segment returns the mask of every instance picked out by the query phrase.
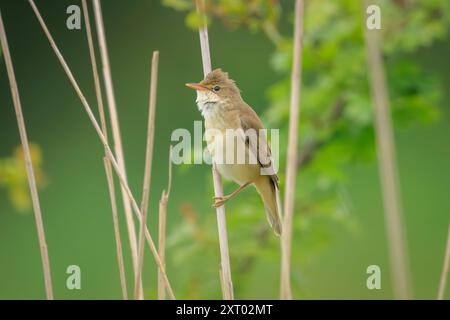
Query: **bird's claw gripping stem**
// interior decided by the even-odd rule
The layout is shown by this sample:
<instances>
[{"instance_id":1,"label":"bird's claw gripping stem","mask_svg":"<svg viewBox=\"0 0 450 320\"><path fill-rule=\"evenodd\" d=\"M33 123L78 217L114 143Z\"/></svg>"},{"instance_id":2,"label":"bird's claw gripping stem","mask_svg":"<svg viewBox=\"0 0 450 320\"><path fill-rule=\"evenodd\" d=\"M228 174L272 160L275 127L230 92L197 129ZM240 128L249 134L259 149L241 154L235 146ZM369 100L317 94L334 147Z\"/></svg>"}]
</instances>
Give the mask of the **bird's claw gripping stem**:
<instances>
[{"instance_id":1,"label":"bird's claw gripping stem","mask_svg":"<svg viewBox=\"0 0 450 320\"><path fill-rule=\"evenodd\" d=\"M229 196L217 196L213 197L214 202L212 206L212 207L217 208L218 208L224 205L231 197Z\"/></svg>"}]
</instances>

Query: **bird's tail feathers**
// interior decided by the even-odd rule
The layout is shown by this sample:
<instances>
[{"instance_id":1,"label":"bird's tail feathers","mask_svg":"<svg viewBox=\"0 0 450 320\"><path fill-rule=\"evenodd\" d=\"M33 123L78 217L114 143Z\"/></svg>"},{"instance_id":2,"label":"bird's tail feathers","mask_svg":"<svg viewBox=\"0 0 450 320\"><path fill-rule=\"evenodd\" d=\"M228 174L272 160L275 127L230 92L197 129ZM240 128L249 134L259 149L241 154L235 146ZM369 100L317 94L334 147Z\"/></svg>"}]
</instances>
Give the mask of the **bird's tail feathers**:
<instances>
[{"instance_id":1,"label":"bird's tail feathers","mask_svg":"<svg viewBox=\"0 0 450 320\"><path fill-rule=\"evenodd\" d=\"M254 183L263 201L265 209L266 216L269 223L275 233L280 236L282 232L281 207L280 197L279 194L279 190L275 183L267 176L263 176Z\"/></svg>"}]
</instances>

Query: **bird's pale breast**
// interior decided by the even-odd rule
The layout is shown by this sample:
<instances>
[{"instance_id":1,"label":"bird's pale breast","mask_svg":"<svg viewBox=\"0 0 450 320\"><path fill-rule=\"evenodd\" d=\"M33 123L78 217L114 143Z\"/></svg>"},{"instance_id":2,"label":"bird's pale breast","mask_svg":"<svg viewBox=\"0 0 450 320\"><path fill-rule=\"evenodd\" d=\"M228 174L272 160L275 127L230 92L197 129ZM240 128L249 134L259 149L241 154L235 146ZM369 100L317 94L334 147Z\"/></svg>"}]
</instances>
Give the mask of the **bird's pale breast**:
<instances>
[{"instance_id":1,"label":"bird's pale breast","mask_svg":"<svg viewBox=\"0 0 450 320\"><path fill-rule=\"evenodd\" d=\"M241 129L238 112L225 106L216 105L209 110L203 109L203 114L205 118L205 139L207 143L209 152L220 174L226 178L235 182L241 185L248 182L252 182L258 178L260 174L260 168L256 161L251 162L247 145L242 131L237 130Z\"/></svg>"}]
</instances>

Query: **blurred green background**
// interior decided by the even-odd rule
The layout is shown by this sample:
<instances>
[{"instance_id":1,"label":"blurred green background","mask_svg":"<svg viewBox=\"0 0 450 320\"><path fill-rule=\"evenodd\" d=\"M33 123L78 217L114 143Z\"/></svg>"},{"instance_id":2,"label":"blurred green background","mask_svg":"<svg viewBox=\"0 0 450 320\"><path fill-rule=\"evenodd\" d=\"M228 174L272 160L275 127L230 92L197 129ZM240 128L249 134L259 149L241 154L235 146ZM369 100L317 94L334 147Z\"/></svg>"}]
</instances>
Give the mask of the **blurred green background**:
<instances>
[{"instance_id":1,"label":"blurred green background","mask_svg":"<svg viewBox=\"0 0 450 320\"><path fill-rule=\"evenodd\" d=\"M1 0L0 5L13 59L29 138L41 151L42 186L40 196L51 264L55 297L61 299L117 299L121 297L109 198L102 161L103 149L82 108L81 104L52 51L27 1ZM193 93L184 87L184 83L202 79L202 71L198 35L188 27L196 17L171 8L191 10L184 1L106 0L102 5L130 185L136 197L140 198L143 175L151 52L160 50L160 58L154 160L150 199L149 228L156 235L158 200L167 183L167 162L171 131L179 127L193 131L193 120L201 120ZM376 160L373 155L364 161L344 161L338 173L345 176L333 190L338 199L332 204L334 215L318 215L301 206L308 193L299 196L295 220L293 276L295 298L392 299L382 205ZM411 125L397 127L396 137L405 226L407 232L414 298L435 299L442 265L450 211L450 141L449 137L450 121L450 40L447 35L448 19L438 27L445 29L437 36L428 35L440 28L407 31L426 39L409 50L398 50L390 59L391 66L401 65L406 59L437 81L422 89L427 93L437 91L440 96L433 105L439 115L428 121L412 121ZM219 259L214 210L209 206L213 193L209 167L205 165L174 167L172 194L169 201L167 262L168 274L177 298L221 298L218 273ZM273 61L288 59L279 44L274 44L255 26L228 25L212 18L210 41L213 66L223 68L237 81L245 100L261 114L267 125L278 124L285 139L287 119L273 119L274 115L288 112L286 103L277 110L273 88L288 75L273 66ZM265 233L265 220L262 206L256 199L254 190L248 190L227 205L232 269L237 298L277 298L279 290L279 248L276 237ZM44 299L45 295L38 244L32 211L23 200L23 192L4 183L0 187L0 299ZM37 0L37 4L47 22L48 26L92 107L97 109L84 28L72 31L66 28L66 8L78 0ZM3 58L0 65L0 165L7 166L17 162L14 152L20 142ZM308 94L308 81L334 76L325 63L322 69L315 69L313 61L323 59L320 53L307 48L304 57L304 92L302 96L306 129L313 104ZM150 252L146 249L144 283L146 298L156 298L156 270ZM278 26L284 34L291 35L293 7L291 1L280 1ZM380 265L382 272L382 290L366 289L366 267L373 264ZM81 290L66 290L66 267L79 264L82 275ZM120 214L129 291L133 281L125 223L121 209ZM298 189L315 189L323 180L309 177L312 163L298 179ZM315 171L333 162L333 148L320 156ZM316 8L306 8L310 25L323 20ZM420 1L423 8L443 6L448 14L446 1ZM351 12L358 12L348 0L341 4ZM332 11L331 0L316 2ZM310 131L300 135L303 144ZM226 184L226 191L235 187L231 184ZM346 66L339 56L332 57ZM386 48L387 56L395 49ZM357 50L348 45L345 50Z\"/></svg>"}]
</instances>

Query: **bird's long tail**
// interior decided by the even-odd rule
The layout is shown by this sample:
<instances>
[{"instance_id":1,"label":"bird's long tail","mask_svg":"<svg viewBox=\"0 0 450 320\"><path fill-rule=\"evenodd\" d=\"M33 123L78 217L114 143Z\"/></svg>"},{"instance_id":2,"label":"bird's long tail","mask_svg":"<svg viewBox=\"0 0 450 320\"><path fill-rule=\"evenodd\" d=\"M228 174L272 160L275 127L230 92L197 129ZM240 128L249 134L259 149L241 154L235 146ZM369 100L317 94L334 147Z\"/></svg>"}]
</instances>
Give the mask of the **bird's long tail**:
<instances>
[{"instance_id":1,"label":"bird's long tail","mask_svg":"<svg viewBox=\"0 0 450 320\"><path fill-rule=\"evenodd\" d=\"M272 180L269 176L261 176L254 184L262 199L264 204L267 219L270 225L274 231L278 236L282 234L281 211L281 206L279 196L279 191L277 186Z\"/></svg>"}]
</instances>

